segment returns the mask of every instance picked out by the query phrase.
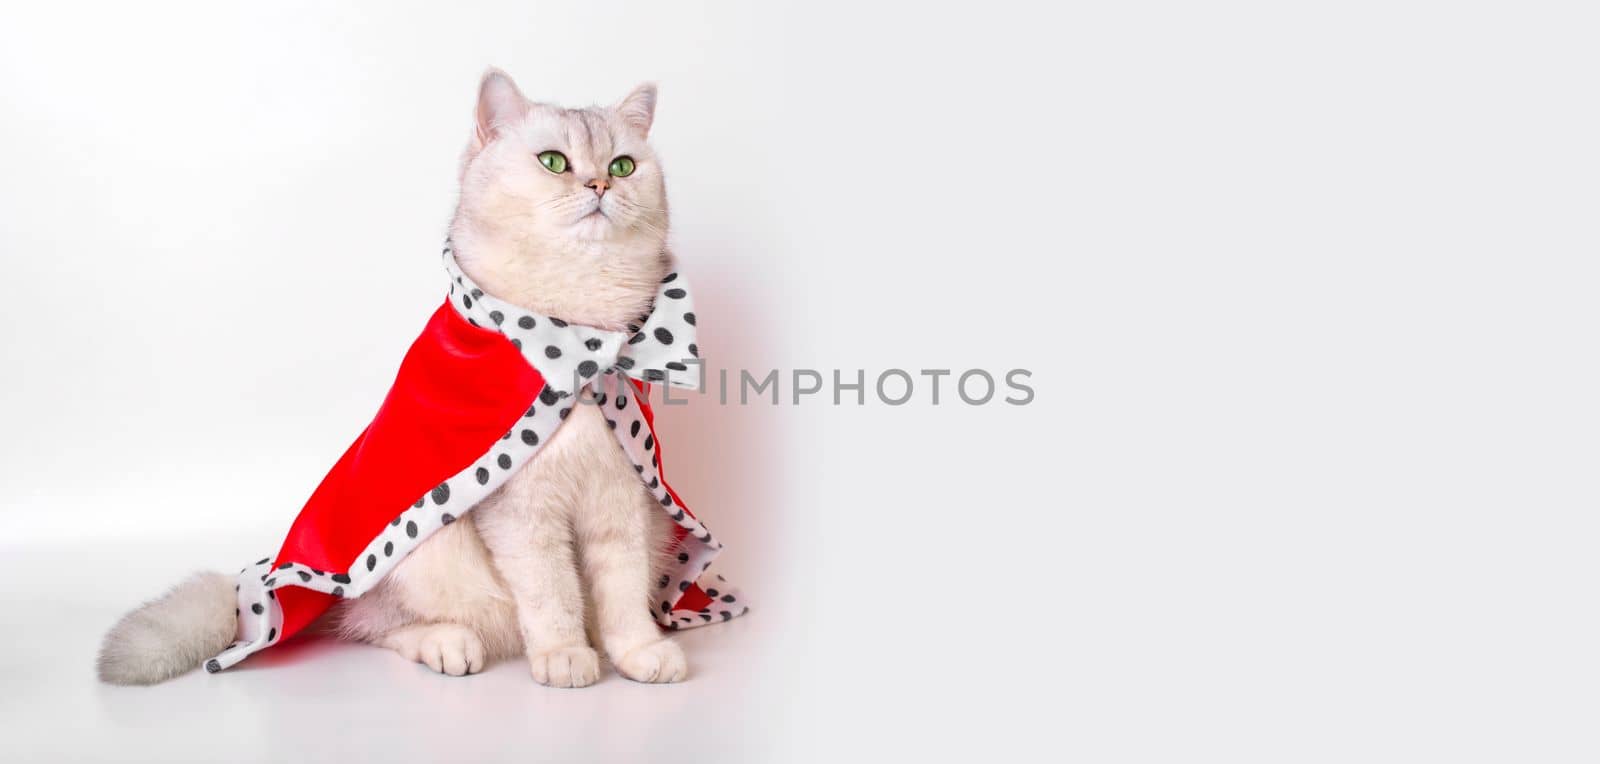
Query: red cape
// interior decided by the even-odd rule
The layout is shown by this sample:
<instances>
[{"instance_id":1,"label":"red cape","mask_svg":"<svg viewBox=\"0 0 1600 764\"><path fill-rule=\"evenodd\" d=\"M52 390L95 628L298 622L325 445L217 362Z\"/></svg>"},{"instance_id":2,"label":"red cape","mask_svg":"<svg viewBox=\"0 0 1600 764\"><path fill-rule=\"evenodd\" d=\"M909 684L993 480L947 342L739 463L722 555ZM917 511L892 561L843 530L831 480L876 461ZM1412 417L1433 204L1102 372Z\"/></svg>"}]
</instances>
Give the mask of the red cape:
<instances>
[{"instance_id":1,"label":"red cape","mask_svg":"<svg viewBox=\"0 0 1600 764\"><path fill-rule=\"evenodd\" d=\"M504 334L472 325L447 303L436 310L402 362L393 386L374 418L318 486L297 517L272 565L296 562L332 575L348 574L369 542L407 506L474 462L514 426L544 388L544 380ZM276 591L283 617L279 641L306 628L338 599L334 595L291 585ZM700 610L712 599L694 583L675 604L675 609ZM654 430L646 383L630 379L638 394L635 399L653 436ZM689 512L677 494L667 487L675 502Z\"/></svg>"}]
</instances>

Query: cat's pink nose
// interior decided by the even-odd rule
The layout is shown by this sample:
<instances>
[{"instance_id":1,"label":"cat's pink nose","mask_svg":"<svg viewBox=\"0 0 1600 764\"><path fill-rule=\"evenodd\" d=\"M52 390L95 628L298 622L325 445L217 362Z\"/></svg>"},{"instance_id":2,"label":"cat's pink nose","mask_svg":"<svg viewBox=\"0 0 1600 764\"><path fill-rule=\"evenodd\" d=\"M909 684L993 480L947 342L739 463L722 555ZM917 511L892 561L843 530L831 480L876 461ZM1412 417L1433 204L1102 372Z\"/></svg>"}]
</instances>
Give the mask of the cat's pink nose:
<instances>
[{"instance_id":1,"label":"cat's pink nose","mask_svg":"<svg viewBox=\"0 0 1600 764\"><path fill-rule=\"evenodd\" d=\"M598 196L603 196L608 187L608 182L604 179L596 178L598 179L592 179L585 183L585 186L594 190Z\"/></svg>"}]
</instances>

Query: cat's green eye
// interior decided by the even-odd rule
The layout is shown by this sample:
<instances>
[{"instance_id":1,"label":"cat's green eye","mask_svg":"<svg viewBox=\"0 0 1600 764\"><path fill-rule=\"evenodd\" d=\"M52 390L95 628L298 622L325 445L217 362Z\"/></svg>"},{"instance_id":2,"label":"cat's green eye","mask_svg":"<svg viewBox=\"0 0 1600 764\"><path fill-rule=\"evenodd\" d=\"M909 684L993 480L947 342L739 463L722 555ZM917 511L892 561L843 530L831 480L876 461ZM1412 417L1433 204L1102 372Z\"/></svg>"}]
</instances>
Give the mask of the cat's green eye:
<instances>
[{"instance_id":1,"label":"cat's green eye","mask_svg":"<svg viewBox=\"0 0 1600 764\"><path fill-rule=\"evenodd\" d=\"M631 157L623 155L616 158L612 161L609 167L609 175L616 177L626 177L632 174L635 169L635 162Z\"/></svg>"},{"instance_id":2,"label":"cat's green eye","mask_svg":"<svg viewBox=\"0 0 1600 764\"><path fill-rule=\"evenodd\" d=\"M568 167L568 162L566 157L562 153L555 151L546 151L539 154L538 158L542 165L552 172L557 174L564 173Z\"/></svg>"}]
</instances>

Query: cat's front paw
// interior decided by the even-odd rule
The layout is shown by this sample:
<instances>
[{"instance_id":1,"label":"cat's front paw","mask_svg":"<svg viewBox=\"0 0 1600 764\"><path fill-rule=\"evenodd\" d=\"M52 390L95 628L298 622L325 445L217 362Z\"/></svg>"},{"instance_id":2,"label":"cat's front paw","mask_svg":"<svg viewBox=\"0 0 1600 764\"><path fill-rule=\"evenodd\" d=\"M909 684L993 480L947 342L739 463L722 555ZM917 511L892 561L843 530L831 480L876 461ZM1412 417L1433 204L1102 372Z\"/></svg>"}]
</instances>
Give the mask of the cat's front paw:
<instances>
[{"instance_id":1,"label":"cat's front paw","mask_svg":"<svg viewBox=\"0 0 1600 764\"><path fill-rule=\"evenodd\" d=\"M476 632L464 626L453 624L438 624L426 628L418 637L414 659L437 672L452 676L463 676L481 671L486 664L484 647Z\"/></svg>"},{"instance_id":2,"label":"cat's front paw","mask_svg":"<svg viewBox=\"0 0 1600 764\"><path fill-rule=\"evenodd\" d=\"M536 682L546 686L568 688L586 687L594 683L599 678L599 659L595 650L587 646L576 646L550 649L529 655L532 676Z\"/></svg>"},{"instance_id":3,"label":"cat's front paw","mask_svg":"<svg viewBox=\"0 0 1600 764\"><path fill-rule=\"evenodd\" d=\"M630 651L621 659L614 663L618 673L634 681L649 683L670 683L682 681L687 676L687 661L682 648L669 639L662 639L641 646Z\"/></svg>"}]
</instances>

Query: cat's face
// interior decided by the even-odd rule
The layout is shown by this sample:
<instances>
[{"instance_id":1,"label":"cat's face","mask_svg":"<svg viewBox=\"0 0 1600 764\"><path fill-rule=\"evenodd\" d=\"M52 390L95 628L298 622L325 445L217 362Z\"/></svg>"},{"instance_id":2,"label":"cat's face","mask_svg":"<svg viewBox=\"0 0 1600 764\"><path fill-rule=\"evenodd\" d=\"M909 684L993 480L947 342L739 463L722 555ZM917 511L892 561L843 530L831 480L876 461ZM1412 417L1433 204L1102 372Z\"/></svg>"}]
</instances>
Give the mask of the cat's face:
<instances>
[{"instance_id":1,"label":"cat's face","mask_svg":"<svg viewBox=\"0 0 1600 764\"><path fill-rule=\"evenodd\" d=\"M489 72L480 87L476 130L462 164L462 209L479 225L539 247L561 250L605 248L660 252L668 225L663 174L647 139L654 111L655 89L643 85L614 107L571 109L529 102L503 72Z\"/></svg>"}]
</instances>

